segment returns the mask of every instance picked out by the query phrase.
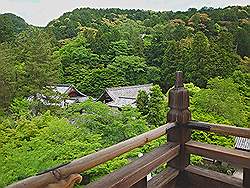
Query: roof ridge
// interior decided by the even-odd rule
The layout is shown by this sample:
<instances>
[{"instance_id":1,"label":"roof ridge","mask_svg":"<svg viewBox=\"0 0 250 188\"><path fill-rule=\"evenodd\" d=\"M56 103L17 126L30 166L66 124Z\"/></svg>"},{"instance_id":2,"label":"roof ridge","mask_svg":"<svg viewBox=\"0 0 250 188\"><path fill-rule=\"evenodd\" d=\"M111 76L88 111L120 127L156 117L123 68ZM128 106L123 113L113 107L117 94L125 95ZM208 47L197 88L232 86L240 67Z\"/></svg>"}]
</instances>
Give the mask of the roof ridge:
<instances>
[{"instance_id":1,"label":"roof ridge","mask_svg":"<svg viewBox=\"0 0 250 188\"><path fill-rule=\"evenodd\" d=\"M130 97L124 96L120 96L117 98L126 99L137 99L134 97Z\"/></svg>"},{"instance_id":2,"label":"roof ridge","mask_svg":"<svg viewBox=\"0 0 250 188\"><path fill-rule=\"evenodd\" d=\"M72 86L74 84L56 84L55 87L61 87L59 86L63 87L64 85L64 87L68 86Z\"/></svg>"},{"instance_id":3,"label":"roof ridge","mask_svg":"<svg viewBox=\"0 0 250 188\"><path fill-rule=\"evenodd\" d=\"M49 87L53 87L53 89L55 89L59 87L63 87L67 88L64 92L64 94L70 91L71 88L74 88L76 91L77 92L81 95L85 97L87 97L87 95L78 90L73 84L57 84L53 86L49 86Z\"/></svg>"},{"instance_id":4,"label":"roof ridge","mask_svg":"<svg viewBox=\"0 0 250 188\"><path fill-rule=\"evenodd\" d=\"M115 90L126 89L133 88L137 88L145 86L153 86L153 83L149 83L151 84L136 85L130 86L122 86L110 88L106 88L106 90Z\"/></svg>"}]
</instances>

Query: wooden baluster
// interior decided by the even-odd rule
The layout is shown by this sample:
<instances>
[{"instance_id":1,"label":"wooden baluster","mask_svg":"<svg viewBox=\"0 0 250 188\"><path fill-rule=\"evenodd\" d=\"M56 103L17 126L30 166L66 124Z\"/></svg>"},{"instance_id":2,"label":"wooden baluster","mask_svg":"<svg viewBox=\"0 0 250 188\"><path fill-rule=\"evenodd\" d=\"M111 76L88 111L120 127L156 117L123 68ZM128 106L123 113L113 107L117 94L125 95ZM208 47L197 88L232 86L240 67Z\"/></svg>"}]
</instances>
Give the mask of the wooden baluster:
<instances>
[{"instance_id":1,"label":"wooden baluster","mask_svg":"<svg viewBox=\"0 0 250 188\"><path fill-rule=\"evenodd\" d=\"M184 145L186 145L184 144L190 140L191 140L191 130L186 127L185 125L190 119L191 121L191 114L188 108L189 108L189 98L188 91L184 88L183 79L183 73L179 71L177 73L176 71L176 76L175 87L169 91L169 104L170 110L167 117L168 118L168 122L176 122L177 126L172 129L168 130L167 140L171 142L174 142L180 144L180 153L178 157L169 162L169 166L176 169L180 170L180 172L176 180L177 186L183 187L187 187L186 181L188 181L184 179L184 174L183 172L186 166L187 167L190 163L190 155L186 153ZM180 184L184 182L184 185Z\"/></svg>"},{"instance_id":2,"label":"wooden baluster","mask_svg":"<svg viewBox=\"0 0 250 188\"><path fill-rule=\"evenodd\" d=\"M243 187L246 188L250 188L250 169L247 168L243 168Z\"/></svg>"}]
</instances>

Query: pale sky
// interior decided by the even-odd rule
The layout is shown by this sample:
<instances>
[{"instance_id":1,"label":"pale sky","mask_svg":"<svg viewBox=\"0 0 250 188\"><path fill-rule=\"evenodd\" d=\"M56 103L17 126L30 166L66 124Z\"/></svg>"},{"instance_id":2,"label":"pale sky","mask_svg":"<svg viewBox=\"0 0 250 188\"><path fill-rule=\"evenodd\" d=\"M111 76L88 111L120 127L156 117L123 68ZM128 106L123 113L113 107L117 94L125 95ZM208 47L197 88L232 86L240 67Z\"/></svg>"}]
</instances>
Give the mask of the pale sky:
<instances>
[{"instance_id":1,"label":"pale sky","mask_svg":"<svg viewBox=\"0 0 250 188\"><path fill-rule=\"evenodd\" d=\"M27 23L32 24L38 26L43 26L47 25L50 21L57 18L66 12L71 11L76 8L84 7L101 8L106 8L141 9L167 11L171 10L175 11L182 10L186 10L189 8L195 8L199 9L204 6L211 7L225 7L231 5L250 5L250 0L0 0L0 14L3 13L10 12L20 16L25 19Z\"/></svg>"}]
</instances>

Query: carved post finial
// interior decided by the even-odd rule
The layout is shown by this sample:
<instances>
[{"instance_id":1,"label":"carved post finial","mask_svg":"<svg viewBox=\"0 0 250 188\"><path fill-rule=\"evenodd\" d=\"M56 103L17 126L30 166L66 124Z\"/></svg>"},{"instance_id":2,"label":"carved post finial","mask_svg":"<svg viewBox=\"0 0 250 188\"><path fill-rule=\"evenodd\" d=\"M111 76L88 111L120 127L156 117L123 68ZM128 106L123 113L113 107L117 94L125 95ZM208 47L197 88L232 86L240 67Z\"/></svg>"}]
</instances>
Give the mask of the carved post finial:
<instances>
[{"instance_id":1,"label":"carved post finial","mask_svg":"<svg viewBox=\"0 0 250 188\"><path fill-rule=\"evenodd\" d=\"M183 72L181 71L177 71L176 73L175 88L183 87L184 86L183 81Z\"/></svg>"},{"instance_id":2,"label":"carved post finial","mask_svg":"<svg viewBox=\"0 0 250 188\"><path fill-rule=\"evenodd\" d=\"M169 95L169 104L170 110L168 114L168 122L176 122L180 124L186 124L190 119L191 121L191 114L188 108L189 106L189 98L188 91L184 88L183 79L183 74L181 71L177 71L176 74L175 87L170 90Z\"/></svg>"}]
</instances>

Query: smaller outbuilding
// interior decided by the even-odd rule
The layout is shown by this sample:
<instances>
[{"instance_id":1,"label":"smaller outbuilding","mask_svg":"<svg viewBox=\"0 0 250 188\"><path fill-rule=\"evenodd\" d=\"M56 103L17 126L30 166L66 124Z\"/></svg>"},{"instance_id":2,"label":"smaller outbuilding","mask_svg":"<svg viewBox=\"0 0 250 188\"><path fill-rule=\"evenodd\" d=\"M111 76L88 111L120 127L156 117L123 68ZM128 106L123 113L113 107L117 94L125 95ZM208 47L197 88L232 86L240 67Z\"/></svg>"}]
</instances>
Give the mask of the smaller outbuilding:
<instances>
[{"instance_id":1,"label":"smaller outbuilding","mask_svg":"<svg viewBox=\"0 0 250 188\"><path fill-rule=\"evenodd\" d=\"M60 85L52 86L46 86L51 89L53 94L50 96L46 96L38 93L36 96L36 98L40 100L44 105L56 105L62 107L64 107L74 103L78 103L86 101L88 98L88 96L82 93L78 90L77 91L76 87L70 84L58 84ZM29 97L29 100L31 100L35 97ZM55 101L57 102L51 102L51 100Z\"/></svg>"},{"instance_id":2,"label":"smaller outbuilding","mask_svg":"<svg viewBox=\"0 0 250 188\"><path fill-rule=\"evenodd\" d=\"M235 140L235 149L246 151L250 152L250 139L241 137L236 137Z\"/></svg>"},{"instance_id":3,"label":"smaller outbuilding","mask_svg":"<svg viewBox=\"0 0 250 188\"><path fill-rule=\"evenodd\" d=\"M66 106L75 103L83 102L87 100L88 98L88 96L82 93L78 90L77 89L74 85L62 84L60 85L58 85L54 86L53 90L58 93L62 95L67 96L65 97L67 98L60 102L60 106Z\"/></svg>"},{"instance_id":4,"label":"smaller outbuilding","mask_svg":"<svg viewBox=\"0 0 250 188\"><path fill-rule=\"evenodd\" d=\"M129 105L133 107L136 107L136 99L138 94L140 90L144 90L145 92L149 93L151 88L153 87L153 84L146 84L144 85L127 86L121 87L107 88L97 100L102 102L113 108L119 109L124 106Z\"/></svg>"}]
</instances>

